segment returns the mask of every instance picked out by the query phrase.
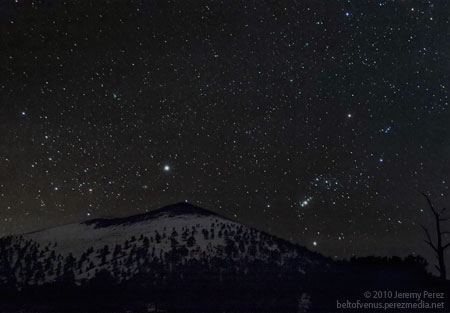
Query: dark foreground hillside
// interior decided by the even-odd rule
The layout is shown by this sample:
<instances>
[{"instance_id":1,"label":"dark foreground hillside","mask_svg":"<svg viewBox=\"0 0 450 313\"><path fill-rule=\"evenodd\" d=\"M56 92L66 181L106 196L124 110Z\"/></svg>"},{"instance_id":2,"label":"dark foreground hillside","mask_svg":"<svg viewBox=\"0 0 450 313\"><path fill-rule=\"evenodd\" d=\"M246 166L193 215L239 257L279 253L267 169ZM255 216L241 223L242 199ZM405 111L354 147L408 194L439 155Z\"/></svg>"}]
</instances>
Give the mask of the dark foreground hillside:
<instances>
[{"instance_id":1,"label":"dark foreground hillside","mask_svg":"<svg viewBox=\"0 0 450 313\"><path fill-rule=\"evenodd\" d=\"M239 262L215 259L207 261L201 260L188 262L184 264L173 262L164 264L157 262L147 264L129 280L119 282L106 270L99 271L94 278L77 285L71 276L61 277L58 281L37 286L25 286L19 291L11 284L4 284L1 288L1 303L0 307L2 312L148 312L157 311L180 312L335 312L337 300L363 301L362 293L366 290L399 290L411 292L420 292L424 290L440 292L450 290L448 283L442 283L426 274L416 261L412 259L406 261L373 259L369 260L356 260L347 263L335 264L332 270L312 272L305 274L297 272L295 264L280 266L270 262L266 263L258 261ZM448 305L448 297L443 300ZM400 310L385 310L395 312ZM430 310L435 313L440 310Z\"/></svg>"}]
</instances>

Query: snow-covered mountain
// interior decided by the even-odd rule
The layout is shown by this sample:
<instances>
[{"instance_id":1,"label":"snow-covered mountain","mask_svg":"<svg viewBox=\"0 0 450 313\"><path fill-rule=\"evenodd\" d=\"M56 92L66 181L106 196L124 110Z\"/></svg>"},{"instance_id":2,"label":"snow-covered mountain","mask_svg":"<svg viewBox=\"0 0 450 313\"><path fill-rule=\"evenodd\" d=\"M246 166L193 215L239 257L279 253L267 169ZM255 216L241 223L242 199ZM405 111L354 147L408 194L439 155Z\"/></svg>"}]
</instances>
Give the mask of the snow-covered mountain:
<instances>
[{"instance_id":1,"label":"snow-covered mountain","mask_svg":"<svg viewBox=\"0 0 450 313\"><path fill-rule=\"evenodd\" d=\"M41 284L58 280L62 277L72 277L77 282L90 279L102 270L108 271L118 281L126 280L158 263L164 266L181 265L194 260L205 262L212 260L228 260L243 264L257 260L278 265L293 264L296 271L304 273L313 268L327 266L328 261L321 256L306 249L239 223L210 211L185 203L178 203L147 213L123 218L95 219L84 222L65 225L16 236L11 236L0 239L1 266L0 279L4 281L13 279L16 284Z\"/></svg>"},{"instance_id":2,"label":"snow-covered mountain","mask_svg":"<svg viewBox=\"0 0 450 313\"><path fill-rule=\"evenodd\" d=\"M416 290L432 290L437 283L425 272L426 262L418 257L384 259L372 257L339 262L335 262L309 250L210 211L185 203L180 203L143 214L122 218L94 219L15 236L0 238L0 312L147 312L151 311L178 312L296 312L330 312L335 310L336 299L360 299L362 290L403 290L407 287Z\"/></svg>"}]
</instances>

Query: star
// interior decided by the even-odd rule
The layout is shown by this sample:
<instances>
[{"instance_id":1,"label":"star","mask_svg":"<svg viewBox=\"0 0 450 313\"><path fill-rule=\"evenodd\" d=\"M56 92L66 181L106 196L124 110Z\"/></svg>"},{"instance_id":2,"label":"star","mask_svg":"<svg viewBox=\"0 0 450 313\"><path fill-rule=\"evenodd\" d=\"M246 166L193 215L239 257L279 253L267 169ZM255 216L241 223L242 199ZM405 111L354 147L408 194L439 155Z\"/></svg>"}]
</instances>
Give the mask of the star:
<instances>
[{"instance_id":1,"label":"star","mask_svg":"<svg viewBox=\"0 0 450 313\"><path fill-rule=\"evenodd\" d=\"M169 165L165 165L163 169L165 170L163 171L169 172L171 168L170 167Z\"/></svg>"}]
</instances>

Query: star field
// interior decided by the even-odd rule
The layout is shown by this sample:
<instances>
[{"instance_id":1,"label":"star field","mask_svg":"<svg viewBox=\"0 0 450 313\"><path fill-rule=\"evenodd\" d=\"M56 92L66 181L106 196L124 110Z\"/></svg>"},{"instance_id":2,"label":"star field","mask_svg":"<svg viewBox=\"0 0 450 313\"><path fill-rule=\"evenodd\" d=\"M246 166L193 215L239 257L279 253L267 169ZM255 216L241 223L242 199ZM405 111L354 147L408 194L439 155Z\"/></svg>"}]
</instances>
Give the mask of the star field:
<instances>
[{"instance_id":1,"label":"star field","mask_svg":"<svg viewBox=\"0 0 450 313\"><path fill-rule=\"evenodd\" d=\"M437 207L449 204L450 147L449 66L450 45L449 4L444 1L152 1L44 1L14 0L0 3L0 235L23 232L98 217L137 214L175 202L188 201L336 258L367 254L398 255L417 253L430 256L418 224L431 223L421 191L429 192Z\"/></svg>"}]
</instances>

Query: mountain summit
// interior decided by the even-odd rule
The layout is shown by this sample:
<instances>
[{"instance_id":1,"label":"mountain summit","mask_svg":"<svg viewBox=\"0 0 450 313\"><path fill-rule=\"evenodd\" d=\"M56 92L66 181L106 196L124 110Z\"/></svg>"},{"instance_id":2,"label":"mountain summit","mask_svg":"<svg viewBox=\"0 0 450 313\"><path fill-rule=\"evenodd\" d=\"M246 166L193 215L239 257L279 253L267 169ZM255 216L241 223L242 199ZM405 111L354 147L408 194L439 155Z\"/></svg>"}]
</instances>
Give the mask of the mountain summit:
<instances>
[{"instance_id":1,"label":"mountain summit","mask_svg":"<svg viewBox=\"0 0 450 313\"><path fill-rule=\"evenodd\" d=\"M212 211L201 208L193 205L187 202L181 202L175 204L166 206L156 210L146 213L131 216L127 217L117 218L103 218L93 219L85 222L86 225L95 225L95 227L105 227L117 225L124 225L147 221L148 220L160 218L165 217L188 216L216 216L221 218L226 219L226 218Z\"/></svg>"}]
</instances>

